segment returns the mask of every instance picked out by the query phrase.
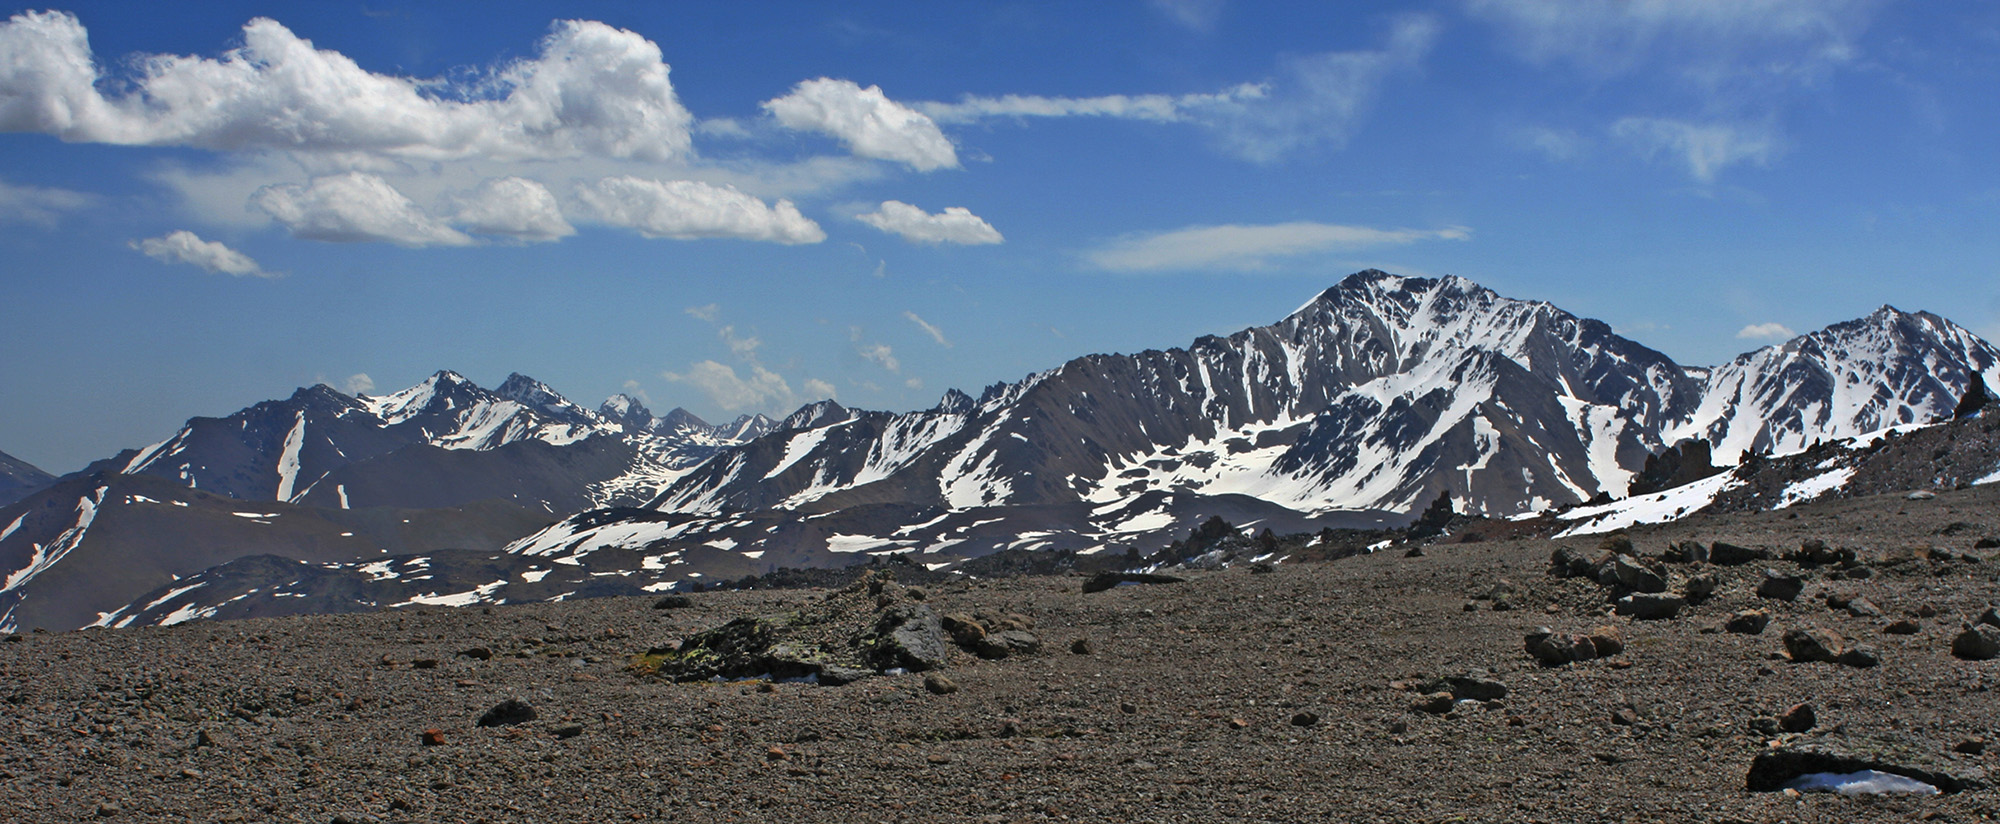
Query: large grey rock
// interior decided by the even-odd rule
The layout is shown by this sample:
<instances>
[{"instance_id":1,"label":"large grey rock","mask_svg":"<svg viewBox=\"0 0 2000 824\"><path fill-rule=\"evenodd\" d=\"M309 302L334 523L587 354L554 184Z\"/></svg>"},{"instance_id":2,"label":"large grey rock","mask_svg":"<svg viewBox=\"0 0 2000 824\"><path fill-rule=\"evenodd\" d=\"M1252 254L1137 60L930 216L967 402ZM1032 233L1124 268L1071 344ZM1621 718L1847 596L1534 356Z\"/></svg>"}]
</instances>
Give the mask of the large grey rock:
<instances>
[{"instance_id":1,"label":"large grey rock","mask_svg":"<svg viewBox=\"0 0 2000 824\"><path fill-rule=\"evenodd\" d=\"M1989 624L1981 623L1964 629L1954 640L1952 646L1952 654L1962 659L1973 660L1990 660L2000 656L2000 628Z\"/></svg>"},{"instance_id":2,"label":"large grey rock","mask_svg":"<svg viewBox=\"0 0 2000 824\"><path fill-rule=\"evenodd\" d=\"M1835 662L1846 648L1846 640L1834 631L1819 627L1798 627L1787 631L1782 638L1789 657L1796 662Z\"/></svg>"},{"instance_id":3,"label":"large grey rock","mask_svg":"<svg viewBox=\"0 0 2000 824\"><path fill-rule=\"evenodd\" d=\"M1612 572L1617 584L1638 593L1661 593L1667 590L1667 582L1665 576L1634 557L1620 554L1611 561Z\"/></svg>"},{"instance_id":4,"label":"large grey rock","mask_svg":"<svg viewBox=\"0 0 2000 824\"><path fill-rule=\"evenodd\" d=\"M874 647L870 662L882 669L900 667L913 671L937 669L946 666L949 646L940 618L930 606L923 604L904 604L884 610L876 626L877 638L885 639Z\"/></svg>"}]
</instances>

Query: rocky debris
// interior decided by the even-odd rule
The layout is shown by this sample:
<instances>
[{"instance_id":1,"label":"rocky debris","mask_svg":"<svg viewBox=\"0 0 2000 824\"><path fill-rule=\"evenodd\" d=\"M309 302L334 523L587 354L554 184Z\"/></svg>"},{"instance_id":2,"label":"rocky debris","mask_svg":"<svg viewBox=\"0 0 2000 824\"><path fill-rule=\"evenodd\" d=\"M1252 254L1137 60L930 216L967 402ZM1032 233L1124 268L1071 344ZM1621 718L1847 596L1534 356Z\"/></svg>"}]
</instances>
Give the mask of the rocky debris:
<instances>
[{"instance_id":1,"label":"rocky debris","mask_svg":"<svg viewBox=\"0 0 2000 824\"><path fill-rule=\"evenodd\" d=\"M1795 599L1803 592L1805 584L1804 579L1800 576L1784 574L1774 569L1766 569L1763 578L1755 590L1759 597L1776 600L1791 601Z\"/></svg>"},{"instance_id":2,"label":"rocky debris","mask_svg":"<svg viewBox=\"0 0 2000 824\"><path fill-rule=\"evenodd\" d=\"M1791 661L1802 663L1818 662L1833 663L1859 668L1873 667L1879 663L1879 652L1871 646L1863 644L1849 646L1845 638L1830 629L1810 626L1791 629L1784 634L1783 642Z\"/></svg>"},{"instance_id":3,"label":"rocky debris","mask_svg":"<svg viewBox=\"0 0 2000 824\"><path fill-rule=\"evenodd\" d=\"M993 660L1003 659L1015 654L1029 654L1039 651L1040 645L1039 639L1027 630L1033 627L1033 622L1024 616L1003 612L982 612L972 614L956 613L945 616L940 620L944 629L958 646L982 658ZM1080 639L1085 651L1078 654L1088 654L1088 641ZM1072 651L1077 652L1077 645L1072 643Z\"/></svg>"},{"instance_id":4,"label":"rocky debris","mask_svg":"<svg viewBox=\"0 0 2000 824\"><path fill-rule=\"evenodd\" d=\"M1954 638L1951 649L1953 656L1967 660L1990 660L2000 656L2000 627L1985 623L1978 623L1965 629Z\"/></svg>"},{"instance_id":5,"label":"rocky debris","mask_svg":"<svg viewBox=\"0 0 2000 824\"><path fill-rule=\"evenodd\" d=\"M1805 567L1814 567L1828 565L1851 567L1858 563L1857 553L1851 548L1833 548L1821 539L1814 538L1803 541L1798 549L1786 553L1783 558Z\"/></svg>"},{"instance_id":6,"label":"rocky debris","mask_svg":"<svg viewBox=\"0 0 2000 824\"><path fill-rule=\"evenodd\" d=\"M1082 586L1082 591L1086 593L1102 592L1124 585L1170 584L1185 582L1185 578L1170 575L1147 573L1108 571L1102 571L1088 579Z\"/></svg>"},{"instance_id":7,"label":"rocky debris","mask_svg":"<svg viewBox=\"0 0 2000 824\"><path fill-rule=\"evenodd\" d=\"M1661 620L1675 618L1688 601L1682 596L1661 593L1636 593L1619 598L1615 603L1616 614L1629 616L1639 620Z\"/></svg>"},{"instance_id":8,"label":"rocky debris","mask_svg":"<svg viewBox=\"0 0 2000 824\"><path fill-rule=\"evenodd\" d=\"M924 679L924 686L926 690L935 695L945 695L959 692L959 686L953 681L940 673L928 673Z\"/></svg>"},{"instance_id":9,"label":"rocky debris","mask_svg":"<svg viewBox=\"0 0 2000 824\"><path fill-rule=\"evenodd\" d=\"M1982 736L1972 736L1959 742L1953 746L1953 751L1957 753L1976 757L1984 754L1988 745L1987 739Z\"/></svg>"},{"instance_id":10,"label":"rocky debris","mask_svg":"<svg viewBox=\"0 0 2000 824\"><path fill-rule=\"evenodd\" d=\"M1620 726L1638 726L1641 722L1641 718L1636 709L1629 705L1623 705L1613 710L1609 717L1612 724Z\"/></svg>"},{"instance_id":11,"label":"rocky debris","mask_svg":"<svg viewBox=\"0 0 2000 824\"><path fill-rule=\"evenodd\" d=\"M536 720L538 713L534 707L517 699L509 698L490 708L477 719L476 725L480 727L510 726L527 723Z\"/></svg>"},{"instance_id":12,"label":"rocky debris","mask_svg":"<svg viewBox=\"0 0 2000 824\"><path fill-rule=\"evenodd\" d=\"M653 603L652 608L656 610L683 609L693 606L693 601L688 595L670 594L660 598Z\"/></svg>"},{"instance_id":13,"label":"rocky debris","mask_svg":"<svg viewBox=\"0 0 2000 824\"><path fill-rule=\"evenodd\" d=\"M1666 563L1681 564L1699 564L1708 563L1710 559L1710 551L1708 547L1696 541L1680 541L1671 543L1661 556L1661 560Z\"/></svg>"},{"instance_id":14,"label":"rocky debris","mask_svg":"<svg viewBox=\"0 0 2000 824\"><path fill-rule=\"evenodd\" d=\"M1618 654L1624 647L1622 639L1614 628L1602 627L1588 634L1557 633L1546 627L1538 627L1525 635L1524 646L1526 651L1545 666L1559 666L1574 662L1586 661Z\"/></svg>"},{"instance_id":15,"label":"rocky debris","mask_svg":"<svg viewBox=\"0 0 2000 824\"><path fill-rule=\"evenodd\" d=\"M492 650L487 647L471 647L458 652L456 656L481 661L490 660L493 656Z\"/></svg>"},{"instance_id":16,"label":"rocky debris","mask_svg":"<svg viewBox=\"0 0 2000 824\"><path fill-rule=\"evenodd\" d=\"M1770 621L1770 616L1767 611L1760 609L1749 609L1740 611L1732 615L1723 626L1725 630L1732 633L1757 635L1762 633Z\"/></svg>"},{"instance_id":17,"label":"rocky debris","mask_svg":"<svg viewBox=\"0 0 2000 824\"><path fill-rule=\"evenodd\" d=\"M1769 550L1761 548L1750 548L1724 542L1715 542L1709 549L1709 562L1717 565L1730 566L1741 565L1770 559L1771 554Z\"/></svg>"},{"instance_id":18,"label":"rocky debris","mask_svg":"<svg viewBox=\"0 0 2000 824\"><path fill-rule=\"evenodd\" d=\"M1870 770L1902 776L1929 784L1946 794L1981 789L1987 784L1984 769L1958 764L1936 754L1932 746L1918 740L1890 735L1860 735L1830 731L1809 735L1763 751L1754 758L1746 777L1746 789L1755 792L1775 792L1802 776L1818 773L1846 774Z\"/></svg>"},{"instance_id":19,"label":"rocky debris","mask_svg":"<svg viewBox=\"0 0 2000 824\"><path fill-rule=\"evenodd\" d=\"M553 727L549 731L555 738L564 740L580 736L584 731L583 725L578 723L568 723Z\"/></svg>"},{"instance_id":20,"label":"rocky debris","mask_svg":"<svg viewBox=\"0 0 2000 824\"><path fill-rule=\"evenodd\" d=\"M746 678L804 679L827 685L845 684L874 673L898 668L911 671L928 671L946 666L950 646L941 619L930 605L916 601L887 574L868 573L849 586L794 611L739 618L689 637L673 648L653 648L635 659L631 669L642 674L655 673L678 680Z\"/></svg>"},{"instance_id":21,"label":"rocky debris","mask_svg":"<svg viewBox=\"0 0 2000 824\"><path fill-rule=\"evenodd\" d=\"M1900 619L1883 626L1882 633L1892 635L1915 635L1922 629L1918 621L1907 619Z\"/></svg>"}]
</instances>

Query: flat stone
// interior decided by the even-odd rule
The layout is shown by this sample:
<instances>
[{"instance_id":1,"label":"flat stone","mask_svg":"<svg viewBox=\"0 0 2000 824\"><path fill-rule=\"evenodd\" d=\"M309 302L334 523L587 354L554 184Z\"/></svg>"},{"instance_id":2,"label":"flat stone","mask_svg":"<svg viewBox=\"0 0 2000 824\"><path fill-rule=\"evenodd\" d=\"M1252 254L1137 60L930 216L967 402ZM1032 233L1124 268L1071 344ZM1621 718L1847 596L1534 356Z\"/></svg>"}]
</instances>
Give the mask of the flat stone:
<instances>
[{"instance_id":1,"label":"flat stone","mask_svg":"<svg viewBox=\"0 0 2000 824\"><path fill-rule=\"evenodd\" d=\"M1755 758L1746 777L1746 789L1757 792L1777 791L1799 776L1814 773L1847 773L1872 770L1908 777L1933 785L1946 794L1980 789L1986 786L1986 775L1983 769L1951 762L1945 756L1932 752L1940 748L1926 742L1886 735L1867 736L1843 733L1811 734L1779 747L1763 750Z\"/></svg>"}]
</instances>

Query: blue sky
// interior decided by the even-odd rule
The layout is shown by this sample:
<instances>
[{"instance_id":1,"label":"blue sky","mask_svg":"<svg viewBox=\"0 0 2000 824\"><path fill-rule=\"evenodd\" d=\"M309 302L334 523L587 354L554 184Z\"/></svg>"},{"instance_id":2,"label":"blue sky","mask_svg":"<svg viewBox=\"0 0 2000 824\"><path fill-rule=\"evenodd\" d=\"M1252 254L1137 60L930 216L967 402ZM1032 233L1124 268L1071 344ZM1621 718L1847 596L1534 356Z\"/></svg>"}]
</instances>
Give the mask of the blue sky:
<instances>
[{"instance_id":1,"label":"blue sky","mask_svg":"<svg viewBox=\"0 0 2000 824\"><path fill-rule=\"evenodd\" d=\"M5 9L0 57L0 448L56 472L167 436L187 416L221 415L313 382L387 393L448 367L490 387L519 370L588 405L621 391L718 421L828 396L862 408L906 410L1092 353L1182 346L1197 336L1272 322L1355 269L1456 276L1598 319L1686 364L1707 364L1889 304L1939 312L1990 338L2000 337L1999 6L1982 1L1623 0L1253 4L1220 0L1139 0L1103 3L83 3Z\"/></svg>"}]
</instances>

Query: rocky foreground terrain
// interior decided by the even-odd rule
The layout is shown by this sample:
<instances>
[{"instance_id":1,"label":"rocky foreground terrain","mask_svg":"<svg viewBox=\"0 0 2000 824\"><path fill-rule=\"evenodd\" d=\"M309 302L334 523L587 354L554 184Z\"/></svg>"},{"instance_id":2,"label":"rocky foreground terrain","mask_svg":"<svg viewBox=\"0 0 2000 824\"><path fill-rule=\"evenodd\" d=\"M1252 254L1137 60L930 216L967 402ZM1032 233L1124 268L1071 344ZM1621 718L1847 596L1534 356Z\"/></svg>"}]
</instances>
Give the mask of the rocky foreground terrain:
<instances>
[{"instance_id":1,"label":"rocky foreground terrain","mask_svg":"<svg viewBox=\"0 0 2000 824\"><path fill-rule=\"evenodd\" d=\"M0 809L10 821L552 822L557 821L1729 821L1984 820L2000 813L2000 788L1989 777L2000 661L1959 658L1953 644L2000 596L2000 484L1911 499L1899 492L1757 513L1706 515L1629 532L1631 556L1607 557L1604 536L1398 546L1334 561L1168 573L1183 580L1088 590L1086 576L1010 578L909 586L873 578L848 588L696 593L680 601L645 598L194 623L174 627L7 636L0 648ZM1750 791L1753 764L1775 754L1835 753L1961 790L1937 795L1854 796ZM703 679L759 639L785 675L823 670L846 684ZM1619 615L1613 604L1625 596L1698 597L1663 619ZM917 625L934 626L910 658L882 645ZM1718 543L1771 557L1728 566ZM885 663L941 669L861 677Z\"/></svg>"}]
</instances>

